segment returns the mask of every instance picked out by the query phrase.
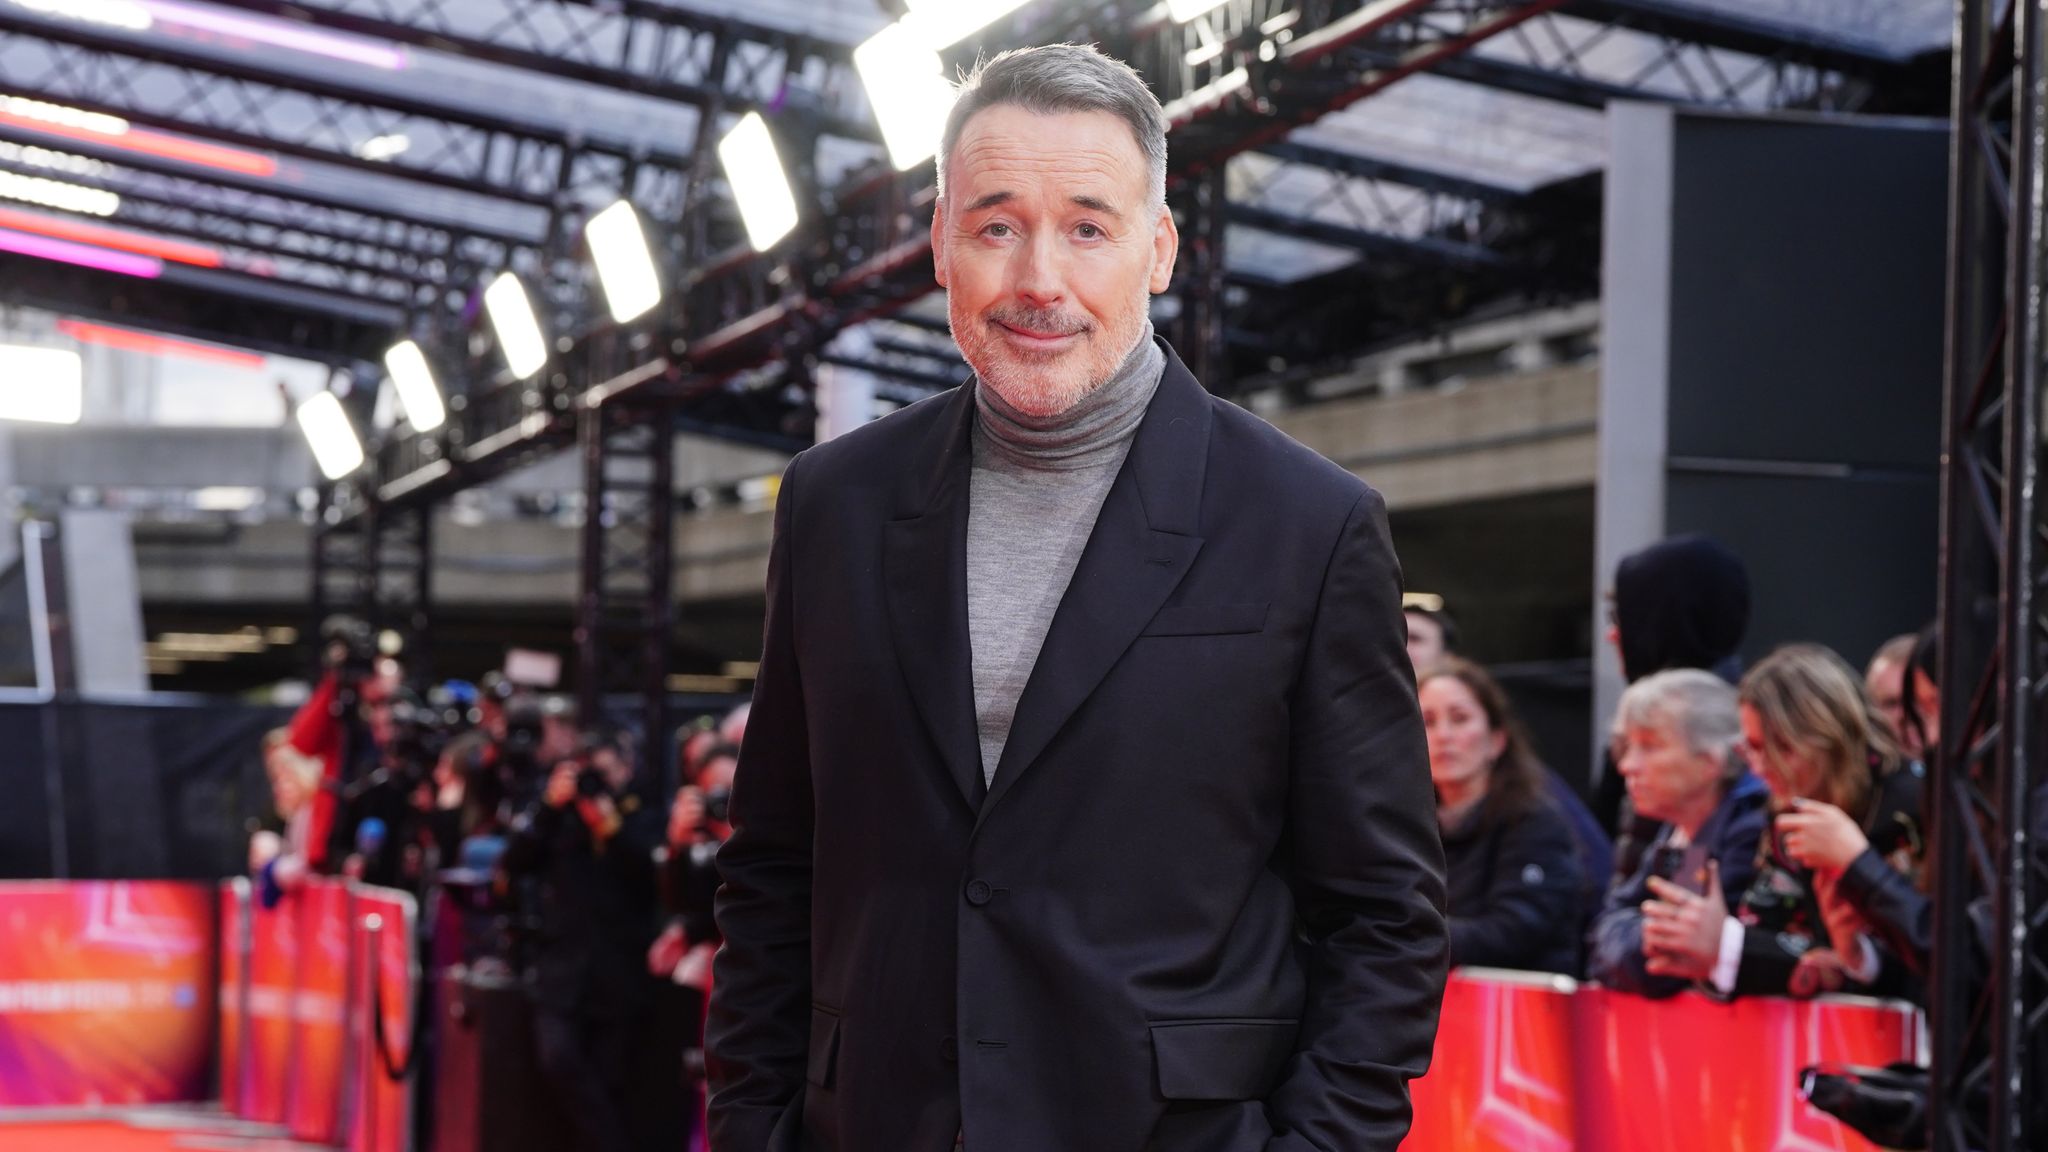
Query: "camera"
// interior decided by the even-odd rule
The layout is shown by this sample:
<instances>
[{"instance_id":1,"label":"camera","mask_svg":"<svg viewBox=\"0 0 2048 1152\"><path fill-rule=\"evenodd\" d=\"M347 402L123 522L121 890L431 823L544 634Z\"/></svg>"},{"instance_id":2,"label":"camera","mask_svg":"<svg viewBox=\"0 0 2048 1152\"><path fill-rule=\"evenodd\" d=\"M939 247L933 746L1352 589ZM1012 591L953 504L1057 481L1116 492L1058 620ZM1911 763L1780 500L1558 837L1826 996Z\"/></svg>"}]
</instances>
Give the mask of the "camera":
<instances>
[{"instance_id":1,"label":"camera","mask_svg":"<svg viewBox=\"0 0 2048 1152\"><path fill-rule=\"evenodd\" d=\"M704 806L705 816L708 821L722 824L729 823L731 791L728 787L708 791L704 797Z\"/></svg>"},{"instance_id":2,"label":"camera","mask_svg":"<svg viewBox=\"0 0 2048 1152\"><path fill-rule=\"evenodd\" d=\"M586 765L578 771L576 779L576 791L580 798L593 799L610 793L610 786L603 773L595 767Z\"/></svg>"},{"instance_id":3,"label":"camera","mask_svg":"<svg viewBox=\"0 0 2048 1152\"><path fill-rule=\"evenodd\" d=\"M375 633L368 622L356 617L337 614L326 618L321 624L320 635L323 655L332 662L336 671L346 677L367 677L373 670L378 652Z\"/></svg>"}]
</instances>

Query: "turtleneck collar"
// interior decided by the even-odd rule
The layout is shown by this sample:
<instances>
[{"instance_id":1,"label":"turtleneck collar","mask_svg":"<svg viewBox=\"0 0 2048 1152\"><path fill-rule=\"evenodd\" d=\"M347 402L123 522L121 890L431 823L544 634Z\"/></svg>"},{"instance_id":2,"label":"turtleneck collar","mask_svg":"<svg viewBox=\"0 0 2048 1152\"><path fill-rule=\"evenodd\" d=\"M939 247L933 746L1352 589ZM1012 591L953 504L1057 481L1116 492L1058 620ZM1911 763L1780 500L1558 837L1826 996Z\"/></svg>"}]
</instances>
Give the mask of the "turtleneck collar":
<instances>
[{"instance_id":1,"label":"turtleneck collar","mask_svg":"<svg viewBox=\"0 0 2048 1152\"><path fill-rule=\"evenodd\" d=\"M975 396L977 408L976 445L1020 468L1054 471L1076 470L1118 461L1124 448L1135 433L1164 372L1165 354L1154 339L1149 319L1134 349L1110 379L1087 394L1071 410L1043 418L1021 413L977 380Z\"/></svg>"}]
</instances>

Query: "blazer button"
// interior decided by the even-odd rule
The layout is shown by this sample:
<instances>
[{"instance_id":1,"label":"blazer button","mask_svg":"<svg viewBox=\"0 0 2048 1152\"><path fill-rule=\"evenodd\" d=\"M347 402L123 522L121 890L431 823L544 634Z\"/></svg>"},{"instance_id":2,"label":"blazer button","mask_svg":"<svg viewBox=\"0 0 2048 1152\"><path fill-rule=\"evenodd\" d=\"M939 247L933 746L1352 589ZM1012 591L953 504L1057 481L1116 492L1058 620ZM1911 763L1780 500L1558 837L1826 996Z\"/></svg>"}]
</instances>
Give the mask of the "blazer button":
<instances>
[{"instance_id":1,"label":"blazer button","mask_svg":"<svg viewBox=\"0 0 2048 1152\"><path fill-rule=\"evenodd\" d=\"M957 1044L954 1036L949 1035L944 1038L941 1045L941 1056L945 1063L952 1064L957 1062Z\"/></svg>"},{"instance_id":2,"label":"blazer button","mask_svg":"<svg viewBox=\"0 0 2048 1152\"><path fill-rule=\"evenodd\" d=\"M989 884L981 880L974 880L967 885L965 892L966 897L971 905L978 907L988 904L992 897L992 890Z\"/></svg>"}]
</instances>

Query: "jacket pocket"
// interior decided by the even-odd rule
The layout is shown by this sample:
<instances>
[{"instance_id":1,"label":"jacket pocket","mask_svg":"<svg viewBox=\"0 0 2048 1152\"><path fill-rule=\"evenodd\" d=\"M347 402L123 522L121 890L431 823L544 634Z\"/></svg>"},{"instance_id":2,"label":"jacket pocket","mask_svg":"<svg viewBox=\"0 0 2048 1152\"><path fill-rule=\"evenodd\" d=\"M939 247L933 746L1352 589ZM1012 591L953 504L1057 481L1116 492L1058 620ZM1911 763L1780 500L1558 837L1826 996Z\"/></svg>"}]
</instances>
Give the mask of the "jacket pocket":
<instances>
[{"instance_id":1,"label":"jacket pocket","mask_svg":"<svg viewBox=\"0 0 2048 1152\"><path fill-rule=\"evenodd\" d=\"M1144 636L1182 636L1256 633L1264 630L1268 607L1268 603L1235 603L1231 604L1204 604L1171 606L1160 609L1139 635Z\"/></svg>"},{"instance_id":2,"label":"jacket pocket","mask_svg":"<svg viewBox=\"0 0 2048 1152\"><path fill-rule=\"evenodd\" d=\"M1300 1023L1291 1019L1230 1019L1156 1023L1150 1029L1155 1055L1159 1092L1167 1100L1238 1100L1265 1099L1277 1083L1295 1049Z\"/></svg>"},{"instance_id":3,"label":"jacket pocket","mask_svg":"<svg viewBox=\"0 0 2048 1152\"><path fill-rule=\"evenodd\" d=\"M834 1073L839 1036L840 1016L826 1009L813 1006L808 1050L807 1081L820 1088L829 1089L833 1086Z\"/></svg>"}]
</instances>

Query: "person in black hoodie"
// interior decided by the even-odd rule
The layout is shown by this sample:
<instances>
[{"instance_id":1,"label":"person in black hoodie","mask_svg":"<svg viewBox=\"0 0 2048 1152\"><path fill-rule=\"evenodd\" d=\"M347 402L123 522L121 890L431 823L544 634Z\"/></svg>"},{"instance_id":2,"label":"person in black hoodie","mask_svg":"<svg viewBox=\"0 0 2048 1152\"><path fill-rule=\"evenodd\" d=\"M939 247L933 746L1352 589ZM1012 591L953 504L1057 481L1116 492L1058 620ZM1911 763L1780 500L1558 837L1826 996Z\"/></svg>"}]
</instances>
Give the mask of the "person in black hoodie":
<instances>
[{"instance_id":1,"label":"person in black hoodie","mask_svg":"<svg viewBox=\"0 0 2048 1152\"><path fill-rule=\"evenodd\" d=\"M1544 766L1536 759L1498 684L1481 667L1449 656L1424 673L1419 692L1445 853L1451 966L1481 966L1574 974L1577 964L1581 920L1578 858L1568 821L1547 795Z\"/></svg>"},{"instance_id":2,"label":"person in black hoodie","mask_svg":"<svg viewBox=\"0 0 2048 1152\"><path fill-rule=\"evenodd\" d=\"M1739 557L1709 535L1691 534L1672 537L1623 558L1615 569L1607 639L1617 647L1625 679L1632 683L1670 668L1696 668L1710 671L1733 685L1742 673L1738 652L1750 621L1751 591L1747 569ZM1639 870L1645 849L1661 831L1657 822L1637 818L1626 802L1624 785L1610 751L1602 765L1594 805L1595 816L1615 832L1614 876L1630 877Z\"/></svg>"}]
</instances>

